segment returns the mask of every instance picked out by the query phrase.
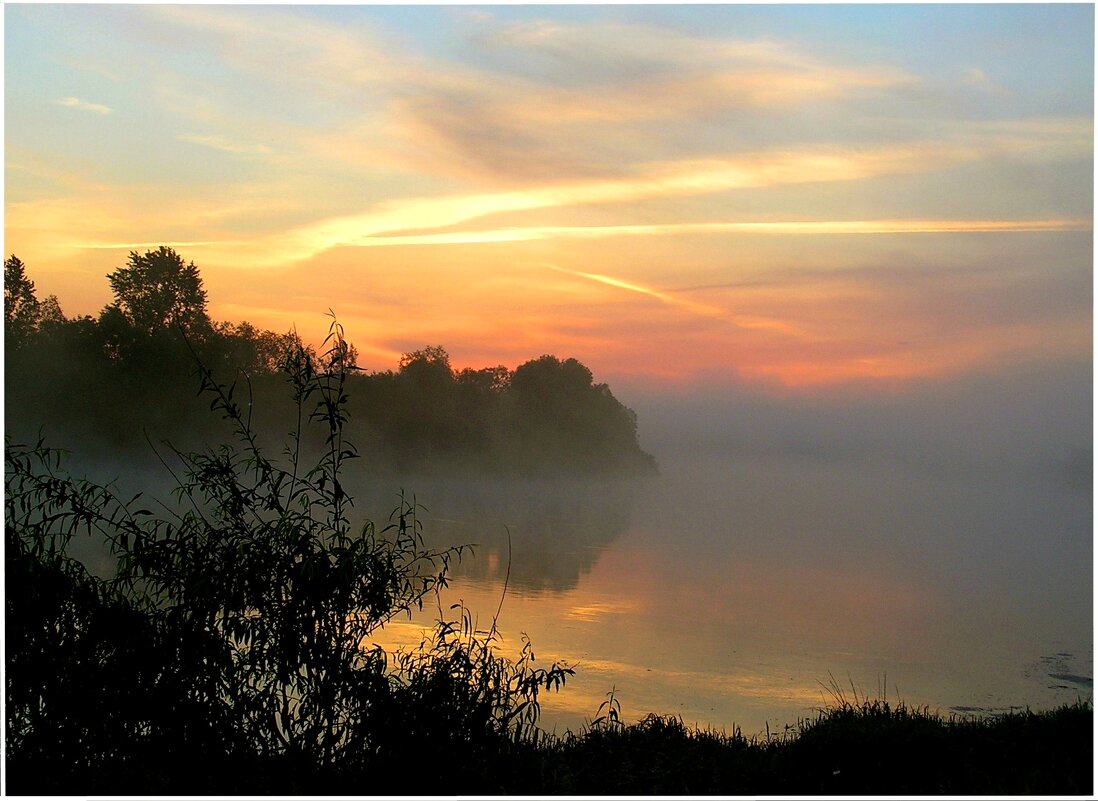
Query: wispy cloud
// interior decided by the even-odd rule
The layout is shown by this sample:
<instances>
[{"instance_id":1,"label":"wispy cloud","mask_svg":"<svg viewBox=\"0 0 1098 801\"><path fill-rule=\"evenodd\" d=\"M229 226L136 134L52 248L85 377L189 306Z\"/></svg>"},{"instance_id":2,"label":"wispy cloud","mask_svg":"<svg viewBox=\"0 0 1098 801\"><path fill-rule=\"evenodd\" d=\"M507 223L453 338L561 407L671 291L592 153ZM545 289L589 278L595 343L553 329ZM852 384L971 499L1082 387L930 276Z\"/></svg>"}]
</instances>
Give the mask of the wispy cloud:
<instances>
[{"instance_id":1,"label":"wispy cloud","mask_svg":"<svg viewBox=\"0 0 1098 801\"><path fill-rule=\"evenodd\" d=\"M890 220L791 221L766 221L652 224L601 226L535 226L403 235L379 235L357 242L364 247L482 244L531 241L561 238L590 239L623 236L650 236L710 234L807 235L1022 232L1055 231L1083 231L1093 229L1092 221L1088 219L1040 220L964 220L932 219Z\"/></svg>"},{"instance_id":2,"label":"wispy cloud","mask_svg":"<svg viewBox=\"0 0 1098 801\"><path fill-rule=\"evenodd\" d=\"M909 144L875 149L817 148L795 151L746 153L734 158L651 164L624 178L532 186L521 190L406 199L384 203L364 213L331 218L294 229L267 243L282 262L306 259L333 247L411 244L455 244L526 241L556 236L599 237L634 234L729 232L780 233L912 233L930 231L1049 230L1077 230L1086 223L1076 220L997 221L948 219L697 223L587 227L534 226L473 231L430 231L462 224L492 214L711 194L736 189L859 180L878 176L916 173L977 160L992 155L1016 152L1038 157L1060 140L1017 134L1009 137ZM1079 148L1077 130L1066 138L1069 147Z\"/></svg>"},{"instance_id":3,"label":"wispy cloud","mask_svg":"<svg viewBox=\"0 0 1098 801\"><path fill-rule=\"evenodd\" d=\"M650 297L667 304L680 307L701 315L718 317L724 315L724 310L713 306L697 303L656 290L636 283L613 277L604 275L567 269L548 263L541 265L559 272Z\"/></svg>"},{"instance_id":4,"label":"wispy cloud","mask_svg":"<svg viewBox=\"0 0 1098 801\"><path fill-rule=\"evenodd\" d=\"M315 150L329 160L335 153L364 165L380 157L405 166L507 185L546 179L614 175L631 162L683 156L682 133L691 126L716 133L730 124L722 115L793 109L868 92L872 93L916 84L919 78L888 63L841 62L814 54L804 43L692 35L636 23L534 21L510 25L483 19L459 52L449 56L394 47L384 31L359 18L338 25L303 12L169 6L150 12L175 25L191 26L202 32L201 45L252 79L267 81L278 75L279 91L308 103L322 95L342 118L338 131L316 130L311 137Z\"/></svg>"},{"instance_id":5,"label":"wispy cloud","mask_svg":"<svg viewBox=\"0 0 1098 801\"><path fill-rule=\"evenodd\" d=\"M789 335L797 335L801 333L796 326L776 318L766 318L758 316L737 314L716 306L698 303L633 282L605 275L567 269L551 264L542 264L543 267L607 286L646 296L657 300L664 304L682 309L694 315L722 320L742 329L759 329Z\"/></svg>"},{"instance_id":6,"label":"wispy cloud","mask_svg":"<svg viewBox=\"0 0 1098 801\"><path fill-rule=\"evenodd\" d=\"M233 141L219 135L208 135L184 134L177 136L179 140L211 148L223 152L234 154L268 154L272 152L271 148L262 144L244 143Z\"/></svg>"},{"instance_id":7,"label":"wispy cloud","mask_svg":"<svg viewBox=\"0 0 1098 801\"><path fill-rule=\"evenodd\" d=\"M74 97L63 97L53 102L58 105L83 111L104 115L112 113L112 109L106 105L90 102Z\"/></svg>"}]
</instances>

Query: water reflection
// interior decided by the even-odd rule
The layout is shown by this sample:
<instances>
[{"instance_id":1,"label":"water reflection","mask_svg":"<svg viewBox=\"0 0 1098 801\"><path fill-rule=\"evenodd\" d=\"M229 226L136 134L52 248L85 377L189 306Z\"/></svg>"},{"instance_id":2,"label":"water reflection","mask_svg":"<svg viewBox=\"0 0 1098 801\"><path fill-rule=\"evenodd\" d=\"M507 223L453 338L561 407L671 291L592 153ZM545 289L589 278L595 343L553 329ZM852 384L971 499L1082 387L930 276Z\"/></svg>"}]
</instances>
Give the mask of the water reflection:
<instances>
[{"instance_id":1,"label":"water reflection","mask_svg":"<svg viewBox=\"0 0 1098 801\"><path fill-rule=\"evenodd\" d=\"M660 477L611 489L599 484L497 486L473 480L417 484L417 494L432 506L427 526L434 538L483 542L474 560L462 564L441 606L380 635L409 641L459 599L488 625L503 595L507 524L513 533L513 570L499 623L506 648L517 649L525 632L543 663L563 659L578 668L563 694L544 699L548 727L581 727L613 688L631 721L649 712L680 714L687 723L753 732L794 722L833 700L827 686L831 675L843 686L940 710L1003 710L1020 704L1040 708L1091 695L1090 498L1062 483L979 470L938 476L904 463L869 457L839 464L818 457L730 454L662 456ZM1029 669L1044 654L1061 654L1058 660Z\"/></svg>"},{"instance_id":2,"label":"water reflection","mask_svg":"<svg viewBox=\"0 0 1098 801\"><path fill-rule=\"evenodd\" d=\"M648 479L609 479L597 481L554 479L515 480L472 476L435 477L426 478L413 476L359 477L354 489L357 511L378 522L386 519L398 497L393 488L402 487L425 507L421 515L426 544L436 547L473 543L473 553L454 565L452 576L499 583L510 570L509 585L519 590L563 592L573 589L590 570L602 551L631 527L634 503Z\"/></svg>"},{"instance_id":3,"label":"water reflection","mask_svg":"<svg viewBox=\"0 0 1098 801\"><path fill-rule=\"evenodd\" d=\"M544 698L545 725L578 728L614 688L630 721L650 712L680 714L686 723L755 732L791 723L829 701L829 675L859 690L941 710L997 712L1016 706L1047 707L1092 694L1093 549L1088 421L1066 426L1062 414L1048 415L1048 424L1065 425L1063 434L1020 425L1036 413L999 414L1004 419L973 434L987 413L958 414L952 400L923 408L878 411L881 421L839 409L817 422L818 408L728 412L721 407L710 419L687 410L650 429L661 475L637 480L512 481L501 477L362 475L348 483L358 517L384 522L403 487L428 508L422 517L429 546L477 543L476 555L456 564L448 595L412 620L396 620L377 636L383 645L415 645L452 602L463 601L486 627L504 599L499 623L504 649L516 653L527 633L542 664L562 659L578 669L562 694ZM162 469L152 461L86 466L155 495L167 493L148 484ZM810 420L790 429L815 431L816 447L782 447L788 418ZM1055 407L1060 391L1032 408Z\"/></svg>"}]
</instances>

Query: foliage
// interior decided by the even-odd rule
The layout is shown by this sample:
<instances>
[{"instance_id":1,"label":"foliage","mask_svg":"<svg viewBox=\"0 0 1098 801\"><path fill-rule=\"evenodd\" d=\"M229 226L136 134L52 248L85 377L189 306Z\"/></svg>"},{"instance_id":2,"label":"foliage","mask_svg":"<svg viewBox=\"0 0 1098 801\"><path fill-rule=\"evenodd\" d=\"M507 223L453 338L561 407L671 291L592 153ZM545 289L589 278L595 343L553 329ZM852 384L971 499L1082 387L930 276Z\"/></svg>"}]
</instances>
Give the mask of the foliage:
<instances>
[{"instance_id":1,"label":"foliage","mask_svg":"<svg viewBox=\"0 0 1098 801\"><path fill-rule=\"evenodd\" d=\"M187 403L194 355L217 374L243 373L249 377L251 390L272 421L288 411L277 376L288 354L301 349L322 368L321 360L293 331L280 334L247 323L211 322L206 311L206 296L198 270L169 247L130 256L127 264L109 275L116 299L95 317L65 319L54 296L39 304L22 262L13 255L6 265L6 375L7 426L27 437L44 423L86 443L96 441L117 456L120 446L145 449L145 429L202 442L212 435L201 404ZM416 471L467 469L536 475L653 471L655 461L639 447L635 414L616 399L607 385L594 383L591 371L577 360L543 356L511 371L502 366L454 371L445 348L435 345L404 354L396 371L367 373L358 366L355 346L345 341L340 358L351 373L348 378L356 439L379 457L371 464Z\"/></svg>"},{"instance_id":2,"label":"foliage","mask_svg":"<svg viewBox=\"0 0 1098 801\"><path fill-rule=\"evenodd\" d=\"M643 469L651 469L655 462L637 446L637 416L615 398L606 384L594 384L591 370L572 357L562 361L550 354L519 366L511 376L510 385L512 406L509 423L517 438L528 444L530 454L537 454L538 459L560 467L597 470L624 464Z\"/></svg>"},{"instance_id":3,"label":"foliage","mask_svg":"<svg viewBox=\"0 0 1098 801\"><path fill-rule=\"evenodd\" d=\"M737 729L730 733L688 728L679 717L652 715L630 725L609 724L609 717L580 734L543 742L538 750L509 760L507 787L513 793L550 795L722 795L727 796L806 795L945 795L1090 794L1093 789L1093 709L1089 703L1080 703L1043 713L1023 712L980 718L944 718L927 710L876 700L844 703L820 711L815 718L770 735L746 737Z\"/></svg>"},{"instance_id":4,"label":"foliage","mask_svg":"<svg viewBox=\"0 0 1098 801\"><path fill-rule=\"evenodd\" d=\"M371 445L402 469L474 464L477 468L524 475L568 475L614 471L652 471L655 461L639 447L635 414L618 401L605 384L594 384L590 370L575 359L560 360L549 354L522 364L512 372L501 366L455 372L444 349L438 345L403 355L400 371L356 377L356 403L362 417L371 422Z\"/></svg>"},{"instance_id":5,"label":"foliage","mask_svg":"<svg viewBox=\"0 0 1098 801\"><path fill-rule=\"evenodd\" d=\"M260 447L245 404L237 400L237 386L217 383L208 367L200 370L202 393L233 432L233 442L195 452L173 451L181 470L175 502L152 505L66 474L57 453L43 445L6 447L6 542L8 646L7 707L9 789L78 793L158 790L210 792L213 787L262 787L262 780L239 775L240 766L264 765L265 776L361 770L406 746L522 740L537 721L539 688L558 689L571 670L563 666L535 670L530 650L513 664L495 656L492 639L442 621L434 643L399 657L393 665L370 636L394 616L421 606L425 595L445 585L448 566L463 548L425 549L414 502L402 501L385 528L351 525L352 501L340 483L344 464L358 455L345 438L349 348L335 322L319 364L299 345L284 364L298 415L283 460L271 460ZM95 576L68 553L77 535L105 541L117 565L109 575ZM302 460L307 425L319 427L324 449L313 467ZM446 688L449 712L440 718L439 688ZM397 719L421 721L418 726L392 726Z\"/></svg>"},{"instance_id":6,"label":"foliage","mask_svg":"<svg viewBox=\"0 0 1098 801\"><path fill-rule=\"evenodd\" d=\"M206 308L207 297L202 280L193 262L187 264L172 248L161 246L140 256L136 251L130 253L127 264L107 276L115 296L114 303L107 308L116 310L127 323L145 334L151 334L177 327L188 331L206 328L209 324Z\"/></svg>"},{"instance_id":7,"label":"foliage","mask_svg":"<svg viewBox=\"0 0 1098 801\"><path fill-rule=\"evenodd\" d=\"M43 326L52 326L64 320L56 295L51 295L44 301L39 301L36 295L34 282L26 275L24 263L13 254L4 262L4 328L7 347L18 348L25 344Z\"/></svg>"}]
</instances>

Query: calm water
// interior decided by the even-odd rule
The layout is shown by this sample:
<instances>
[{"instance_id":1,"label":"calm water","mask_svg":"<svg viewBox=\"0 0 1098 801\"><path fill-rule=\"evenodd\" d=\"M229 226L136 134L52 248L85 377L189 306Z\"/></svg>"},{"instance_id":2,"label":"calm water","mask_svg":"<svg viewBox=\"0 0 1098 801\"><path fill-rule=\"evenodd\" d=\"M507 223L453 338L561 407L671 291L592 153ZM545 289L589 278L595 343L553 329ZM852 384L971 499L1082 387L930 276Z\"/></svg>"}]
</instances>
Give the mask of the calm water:
<instances>
[{"instance_id":1,"label":"calm water","mask_svg":"<svg viewBox=\"0 0 1098 801\"><path fill-rule=\"evenodd\" d=\"M486 628L501 599L511 534L510 579L499 622L507 648L518 649L525 631L541 663L562 659L578 668L562 694L545 698L543 724L558 731L583 725L613 689L628 721L652 712L679 714L689 724L755 732L793 722L829 701L832 678L845 689L944 711L995 711L1023 705L1040 708L1092 695L1092 500L1085 462L1074 478L1063 464L1023 458L1010 465L994 453L987 459L901 459L894 449L849 451L840 457L807 449L733 449L711 442L705 449L671 435L657 442L660 476L633 482L503 482L486 479L403 480L429 508L423 516L430 542L478 542L475 558L461 563L442 606L462 600ZM381 639L388 644L414 644L439 612L433 608L414 620L392 623ZM358 507L380 519L394 496L377 485L365 490Z\"/></svg>"},{"instance_id":2,"label":"calm water","mask_svg":"<svg viewBox=\"0 0 1098 801\"><path fill-rule=\"evenodd\" d=\"M389 516L401 485L429 509L421 517L430 544L477 543L476 555L457 566L443 608L462 600L487 628L502 596L508 564L511 576L499 620L505 649L516 653L526 632L541 664L561 659L578 670L561 694L544 697L544 726L578 729L613 689L630 722L650 712L680 714L686 723L752 733L793 723L829 701L832 679L845 689L944 711L994 711L1026 705L1039 709L1091 695L1093 640L1092 436L1090 371L1070 365L1065 373L1037 372L1001 385L956 386L943 396L865 405L738 398L714 400L624 398L639 413L642 444L660 461L660 475L633 481L517 481L477 477L374 479L353 482L357 513L379 521ZM388 625L380 638L386 645L416 645L438 609ZM158 465L79 464L147 491Z\"/></svg>"}]
</instances>

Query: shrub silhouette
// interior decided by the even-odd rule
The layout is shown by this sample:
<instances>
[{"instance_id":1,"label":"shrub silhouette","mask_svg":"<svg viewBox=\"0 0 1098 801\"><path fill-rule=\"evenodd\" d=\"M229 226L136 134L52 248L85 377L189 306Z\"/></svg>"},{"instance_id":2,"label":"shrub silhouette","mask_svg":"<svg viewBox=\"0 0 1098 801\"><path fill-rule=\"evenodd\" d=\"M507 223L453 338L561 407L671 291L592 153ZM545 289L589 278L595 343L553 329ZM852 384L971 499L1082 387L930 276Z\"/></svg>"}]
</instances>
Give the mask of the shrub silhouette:
<instances>
[{"instance_id":1,"label":"shrub silhouette","mask_svg":"<svg viewBox=\"0 0 1098 801\"><path fill-rule=\"evenodd\" d=\"M335 321L319 361L299 346L287 356L286 369L297 415L282 461L271 460L261 449L236 385L220 385L207 368L200 368L201 391L234 432L232 442L197 452L172 451L181 466L175 503L161 504L156 514L140 498L120 499L113 488L75 479L62 470L60 454L39 444L6 447L7 685L8 789L17 792L169 792L285 791L287 776L301 782L395 764L410 748L458 746L470 755L533 736L540 689L558 689L572 670L561 665L535 670L529 648L513 663L495 656L495 628L479 632L467 621L441 621L434 637L392 660L370 637L394 616L422 606L425 596L445 585L449 564L463 548L425 549L414 502L403 499L385 528L353 527L340 471L357 453L345 438L349 346ZM77 535L102 537L117 562L109 575L94 575L67 553ZM303 462L310 427L319 428L320 458L310 467Z\"/></svg>"}]
</instances>

